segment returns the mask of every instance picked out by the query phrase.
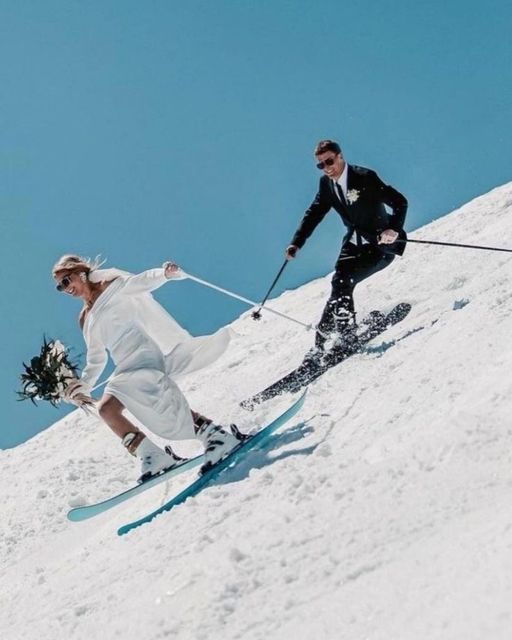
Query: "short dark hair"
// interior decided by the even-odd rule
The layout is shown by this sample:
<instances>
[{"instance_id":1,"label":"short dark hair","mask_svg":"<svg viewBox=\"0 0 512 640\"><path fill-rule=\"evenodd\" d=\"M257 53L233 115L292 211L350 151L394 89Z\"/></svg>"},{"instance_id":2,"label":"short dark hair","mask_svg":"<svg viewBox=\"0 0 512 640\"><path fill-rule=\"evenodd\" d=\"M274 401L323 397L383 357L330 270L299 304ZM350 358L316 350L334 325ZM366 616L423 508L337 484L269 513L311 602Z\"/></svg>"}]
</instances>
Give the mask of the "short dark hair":
<instances>
[{"instance_id":1,"label":"short dark hair","mask_svg":"<svg viewBox=\"0 0 512 640\"><path fill-rule=\"evenodd\" d=\"M329 151L333 152L337 154L341 154L341 150L340 146L336 141L328 140L322 140L318 142L315 148L315 155L319 155L325 153Z\"/></svg>"}]
</instances>

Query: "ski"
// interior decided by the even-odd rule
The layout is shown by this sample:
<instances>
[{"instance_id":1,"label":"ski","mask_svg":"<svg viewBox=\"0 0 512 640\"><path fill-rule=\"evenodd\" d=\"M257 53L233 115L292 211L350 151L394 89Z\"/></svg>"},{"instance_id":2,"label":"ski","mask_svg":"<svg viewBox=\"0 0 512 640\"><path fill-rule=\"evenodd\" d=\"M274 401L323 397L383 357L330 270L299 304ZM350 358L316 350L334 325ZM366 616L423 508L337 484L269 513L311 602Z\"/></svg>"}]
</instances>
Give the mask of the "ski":
<instances>
[{"instance_id":1,"label":"ski","mask_svg":"<svg viewBox=\"0 0 512 640\"><path fill-rule=\"evenodd\" d=\"M149 489L182 473L192 469L198 466L204 462L204 453L193 458L189 459L167 471L153 477L142 483L128 489L121 493L97 503L75 507L70 510L67 515L68 519L74 522L82 521L93 517L100 514Z\"/></svg>"},{"instance_id":2,"label":"ski","mask_svg":"<svg viewBox=\"0 0 512 640\"><path fill-rule=\"evenodd\" d=\"M248 410L253 410L256 405L284 393L294 393L309 385L329 369L355 354L363 352L365 345L392 326L403 320L409 313L411 309L411 304L402 302L397 305L387 314L377 311L371 312L361 323L367 327L357 338L352 345L345 346L343 352L334 350L328 353L323 361L310 362L306 360L298 367L256 394L240 402L241 407Z\"/></svg>"},{"instance_id":3,"label":"ski","mask_svg":"<svg viewBox=\"0 0 512 640\"><path fill-rule=\"evenodd\" d=\"M190 497L196 496L199 492L209 485L222 474L222 472L236 464L252 450L262 445L272 433L287 422L300 411L305 401L306 390L302 395L283 413L252 436L248 438L226 457L206 472L173 498L156 510L134 522L124 525L118 529L118 535L123 535L135 528L151 521L158 515L167 511L184 502Z\"/></svg>"}]
</instances>

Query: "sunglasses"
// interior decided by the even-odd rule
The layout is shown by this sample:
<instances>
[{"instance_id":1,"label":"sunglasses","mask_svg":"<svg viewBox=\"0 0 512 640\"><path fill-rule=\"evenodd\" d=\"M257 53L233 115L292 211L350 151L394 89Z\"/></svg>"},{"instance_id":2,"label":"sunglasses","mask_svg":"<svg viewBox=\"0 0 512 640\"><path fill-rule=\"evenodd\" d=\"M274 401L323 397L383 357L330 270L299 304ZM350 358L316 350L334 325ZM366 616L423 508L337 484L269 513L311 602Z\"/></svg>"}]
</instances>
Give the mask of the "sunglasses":
<instances>
[{"instance_id":1,"label":"sunglasses","mask_svg":"<svg viewBox=\"0 0 512 640\"><path fill-rule=\"evenodd\" d=\"M60 282L56 285L56 289L60 292L66 291L64 290L67 289L71 282L71 276L64 276Z\"/></svg>"},{"instance_id":2,"label":"sunglasses","mask_svg":"<svg viewBox=\"0 0 512 640\"><path fill-rule=\"evenodd\" d=\"M332 166L336 161L336 157L332 158L328 158L324 161L317 163L316 166L318 169L322 170L327 166Z\"/></svg>"}]
</instances>

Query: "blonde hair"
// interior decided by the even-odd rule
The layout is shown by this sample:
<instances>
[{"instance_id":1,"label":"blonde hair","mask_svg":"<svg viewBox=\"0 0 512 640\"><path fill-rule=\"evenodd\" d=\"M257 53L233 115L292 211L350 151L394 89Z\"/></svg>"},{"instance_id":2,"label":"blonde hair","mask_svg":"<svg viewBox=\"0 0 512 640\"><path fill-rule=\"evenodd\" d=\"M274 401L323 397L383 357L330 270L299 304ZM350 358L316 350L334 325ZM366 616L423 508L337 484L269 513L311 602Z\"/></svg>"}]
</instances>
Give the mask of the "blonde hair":
<instances>
[{"instance_id":1,"label":"blonde hair","mask_svg":"<svg viewBox=\"0 0 512 640\"><path fill-rule=\"evenodd\" d=\"M54 277L58 274L64 272L84 272L88 274L101 266L105 262L99 255L92 259L72 254L65 254L55 264L52 269L52 274Z\"/></svg>"}]
</instances>

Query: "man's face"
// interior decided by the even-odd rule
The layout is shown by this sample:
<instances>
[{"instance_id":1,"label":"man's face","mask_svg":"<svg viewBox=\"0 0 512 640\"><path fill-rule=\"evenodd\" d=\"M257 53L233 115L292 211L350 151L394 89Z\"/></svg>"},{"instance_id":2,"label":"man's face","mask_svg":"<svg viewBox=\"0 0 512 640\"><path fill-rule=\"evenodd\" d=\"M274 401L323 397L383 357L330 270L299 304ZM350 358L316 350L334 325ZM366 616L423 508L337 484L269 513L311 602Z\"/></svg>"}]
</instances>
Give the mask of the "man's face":
<instances>
[{"instance_id":1,"label":"man's face","mask_svg":"<svg viewBox=\"0 0 512 640\"><path fill-rule=\"evenodd\" d=\"M345 166L345 162L342 155L331 151L326 151L326 152L316 155L317 167L323 171L325 175L334 180L337 180L341 175Z\"/></svg>"}]
</instances>

